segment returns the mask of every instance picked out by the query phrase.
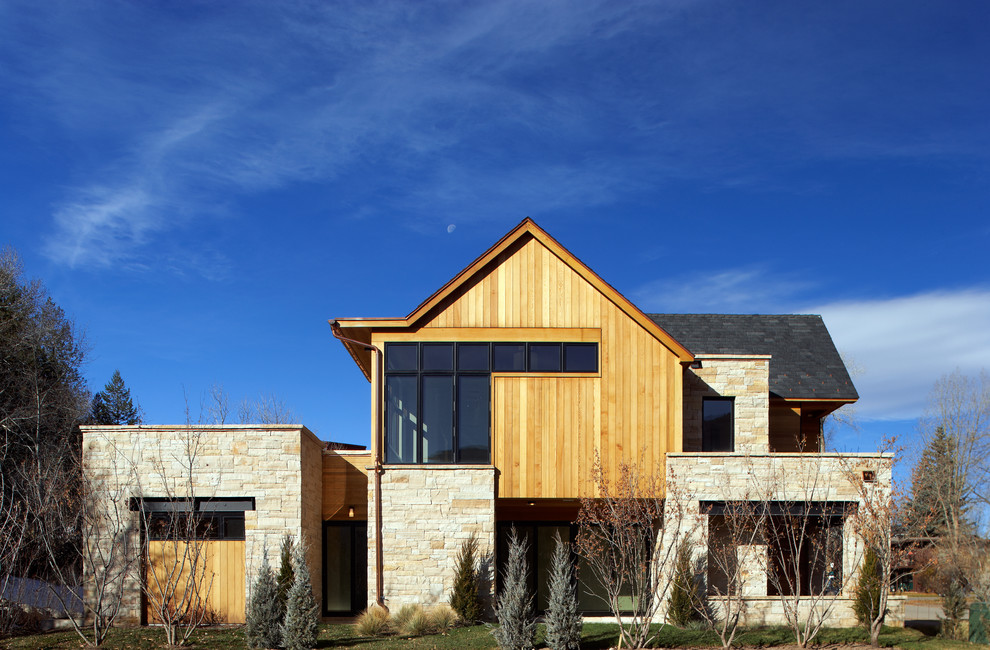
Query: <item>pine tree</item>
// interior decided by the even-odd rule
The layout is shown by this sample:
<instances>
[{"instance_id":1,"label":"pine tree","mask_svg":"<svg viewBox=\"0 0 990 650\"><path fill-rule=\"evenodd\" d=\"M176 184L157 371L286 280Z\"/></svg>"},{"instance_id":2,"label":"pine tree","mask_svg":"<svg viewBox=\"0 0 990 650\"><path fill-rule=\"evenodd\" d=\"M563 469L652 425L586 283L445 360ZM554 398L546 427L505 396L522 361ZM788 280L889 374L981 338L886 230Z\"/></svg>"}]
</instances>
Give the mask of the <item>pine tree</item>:
<instances>
[{"instance_id":1,"label":"pine tree","mask_svg":"<svg viewBox=\"0 0 990 650\"><path fill-rule=\"evenodd\" d=\"M695 582L691 564L691 548L689 543L685 542L679 546L675 560L674 575L668 599L668 617L673 624L679 627L685 627L696 618L695 604L693 596L696 592Z\"/></svg>"},{"instance_id":2,"label":"pine tree","mask_svg":"<svg viewBox=\"0 0 990 650\"><path fill-rule=\"evenodd\" d=\"M551 559L549 589L549 604L545 618L547 646L552 650L575 650L579 649L582 627L582 620L579 612L569 544L564 543L555 532L555 547Z\"/></svg>"},{"instance_id":3,"label":"pine tree","mask_svg":"<svg viewBox=\"0 0 990 650\"><path fill-rule=\"evenodd\" d=\"M863 625L869 630L872 623L877 617L880 608L882 581L880 561L875 551L871 548L866 551L860 570L859 580L854 593L853 610L858 622Z\"/></svg>"},{"instance_id":4,"label":"pine tree","mask_svg":"<svg viewBox=\"0 0 990 650\"><path fill-rule=\"evenodd\" d=\"M449 601L451 607L465 623L470 624L478 620L481 616L481 609L476 561L478 543L476 537L472 534L462 545L458 553L454 585Z\"/></svg>"},{"instance_id":5,"label":"pine tree","mask_svg":"<svg viewBox=\"0 0 990 650\"><path fill-rule=\"evenodd\" d=\"M140 410L133 404L130 393L121 376L119 370L115 370L110 381L93 398L91 405L91 419L93 423L103 425L129 425L140 424L142 420Z\"/></svg>"},{"instance_id":6,"label":"pine tree","mask_svg":"<svg viewBox=\"0 0 990 650\"><path fill-rule=\"evenodd\" d=\"M912 476L912 494L907 510L907 525L912 535L940 536L956 523L964 523L965 504L960 483L957 476L958 452L958 441L941 426L935 429L935 433L927 443Z\"/></svg>"},{"instance_id":7,"label":"pine tree","mask_svg":"<svg viewBox=\"0 0 990 650\"><path fill-rule=\"evenodd\" d=\"M528 545L524 540L519 538L514 527L510 531L507 559L503 575L502 589L497 600L495 612L499 625L491 631L501 649L506 650L528 650L534 647L536 627L536 619L533 612L533 598L527 587L527 578L529 570L527 558Z\"/></svg>"},{"instance_id":8,"label":"pine tree","mask_svg":"<svg viewBox=\"0 0 990 650\"><path fill-rule=\"evenodd\" d=\"M310 650L316 646L319 628L319 620L318 607L312 592L310 573L302 544L296 544L293 552L294 580L287 598L284 624L282 626L282 638L284 650Z\"/></svg>"},{"instance_id":9,"label":"pine tree","mask_svg":"<svg viewBox=\"0 0 990 650\"><path fill-rule=\"evenodd\" d=\"M294 582L293 557L294 545L292 535L285 535L282 540L280 551L280 564L279 571L277 575L277 601L279 606L280 616L280 623L284 622L285 617L288 594Z\"/></svg>"},{"instance_id":10,"label":"pine tree","mask_svg":"<svg viewBox=\"0 0 990 650\"><path fill-rule=\"evenodd\" d=\"M281 645L280 615L276 594L277 587L274 574L269 563L267 549L264 549L260 571L253 587L246 614L246 622L245 633L248 646L253 649L276 648Z\"/></svg>"}]
</instances>

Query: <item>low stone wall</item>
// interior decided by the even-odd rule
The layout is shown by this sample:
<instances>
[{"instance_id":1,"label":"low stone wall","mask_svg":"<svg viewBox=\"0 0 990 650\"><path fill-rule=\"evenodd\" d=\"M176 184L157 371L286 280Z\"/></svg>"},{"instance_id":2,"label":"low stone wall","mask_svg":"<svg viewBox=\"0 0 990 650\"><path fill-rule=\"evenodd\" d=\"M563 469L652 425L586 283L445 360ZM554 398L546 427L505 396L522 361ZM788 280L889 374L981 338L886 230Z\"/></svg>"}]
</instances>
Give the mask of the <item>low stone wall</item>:
<instances>
[{"instance_id":1,"label":"low stone wall","mask_svg":"<svg viewBox=\"0 0 990 650\"><path fill-rule=\"evenodd\" d=\"M493 568L495 542L495 469L490 466L387 466L382 476L382 519L384 598L390 609L407 604L429 605L447 601L452 591L457 555L463 543L473 534L479 541L478 556ZM374 509L370 507L368 563L369 605L376 600L376 562ZM373 481L369 481L369 504L374 502ZM492 585L493 569L487 581Z\"/></svg>"}]
</instances>

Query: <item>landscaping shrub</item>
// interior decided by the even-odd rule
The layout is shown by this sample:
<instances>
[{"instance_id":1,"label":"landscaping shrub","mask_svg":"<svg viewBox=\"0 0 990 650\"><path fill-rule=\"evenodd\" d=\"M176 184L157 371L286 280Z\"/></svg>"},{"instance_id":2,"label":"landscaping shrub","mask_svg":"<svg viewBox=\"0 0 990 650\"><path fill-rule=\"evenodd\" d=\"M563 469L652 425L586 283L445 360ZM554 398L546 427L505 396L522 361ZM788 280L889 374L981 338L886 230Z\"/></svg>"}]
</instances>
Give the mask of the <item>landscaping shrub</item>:
<instances>
[{"instance_id":1,"label":"landscaping shrub","mask_svg":"<svg viewBox=\"0 0 990 650\"><path fill-rule=\"evenodd\" d=\"M277 598L277 585L275 577L268 560L267 548L263 552L262 564L251 593L246 612L245 634L247 643L250 648L276 648L280 646L282 638L281 629L281 615L280 608Z\"/></svg>"},{"instance_id":2,"label":"landscaping shrub","mask_svg":"<svg viewBox=\"0 0 990 650\"><path fill-rule=\"evenodd\" d=\"M456 612L448 605L441 604L430 609L429 614L433 627L437 633L445 633L454 627L457 623L459 618Z\"/></svg>"},{"instance_id":3,"label":"landscaping shrub","mask_svg":"<svg viewBox=\"0 0 990 650\"><path fill-rule=\"evenodd\" d=\"M293 557L294 582L287 596L285 619L282 629L283 647L287 650L309 650L315 647L319 630L319 614L317 605L311 589L310 573L302 544L294 546Z\"/></svg>"},{"instance_id":4,"label":"landscaping shrub","mask_svg":"<svg viewBox=\"0 0 990 650\"><path fill-rule=\"evenodd\" d=\"M294 545L292 535L285 535L282 540L280 548L280 566L277 575L277 599L281 614L281 618L280 622L284 622L288 594L294 582L294 574L292 560L292 556Z\"/></svg>"},{"instance_id":5,"label":"landscaping shrub","mask_svg":"<svg viewBox=\"0 0 990 650\"><path fill-rule=\"evenodd\" d=\"M695 604L697 589L691 559L691 545L685 541L679 545L675 560L674 575L668 600L668 619L677 627L686 628L690 623L698 618Z\"/></svg>"},{"instance_id":6,"label":"landscaping shrub","mask_svg":"<svg viewBox=\"0 0 990 650\"><path fill-rule=\"evenodd\" d=\"M854 593L853 609L858 622L869 631L872 621L876 618L880 608L882 581L880 561L873 549L868 549L864 557L860 570L859 580Z\"/></svg>"},{"instance_id":7,"label":"landscaping shrub","mask_svg":"<svg viewBox=\"0 0 990 650\"><path fill-rule=\"evenodd\" d=\"M549 587L549 604L545 619L546 632L545 637L547 646L552 650L577 650L580 645L582 619L579 612L569 544L564 543L555 532L555 546L551 560Z\"/></svg>"},{"instance_id":8,"label":"landscaping shrub","mask_svg":"<svg viewBox=\"0 0 990 650\"><path fill-rule=\"evenodd\" d=\"M417 605L406 621L400 633L406 636L424 636L433 632L433 628L432 619L422 607Z\"/></svg>"},{"instance_id":9,"label":"landscaping shrub","mask_svg":"<svg viewBox=\"0 0 990 650\"><path fill-rule=\"evenodd\" d=\"M386 635L392 632L392 622L388 612L383 608L375 605L363 611L358 617L355 623L355 628L357 633L362 636L369 637L377 637Z\"/></svg>"},{"instance_id":10,"label":"landscaping shrub","mask_svg":"<svg viewBox=\"0 0 990 650\"><path fill-rule=\"evenodd\" d=\"M478 543L476 537L472 534L462 545L458 553L456 570L453 591L450 597L450 606L466 624L472 624L481 618L481 605L479 595L477 564L477 551Z\"/></svg>"},{"instance_id":11,"label":"landscaping shrub","mask_svg":"<svg viewBox=\"0 0 990 650\"><path fill-rule=\"evenodd\" d=\"M940 636L947 639L959 640L962 635L962 621L967 609L966 594L961 582L957 577L953 576L947 581L945 589L941 596L943 615L941 622Z\"/></svg>"},{"instance_id":12,"label":"landscaping shrub","mask_svg":"<svg viewBox=\"0 0 990 650\"><path fill-rule=\"evenodd\" d=\"M506 565L503 575L502 589L497 599L495 614L499 625L491 631L501 649L506 650L528 650L534 647L536 620L533 613L532 596L527 587L528 564L527 559L528 544L518 536L514 526L510 532Z\"/></svg>"},{"instance_id":13,"label":"landscaping shrub","mask_svg":"<svg viewBox=\"0 0 990 650\"><path fill-rule=\"evenodd\" d=\"M409 620L417 610L421 609L420 605L410 604L405 604L396 612L391 615L391 625L394 630L401 631Z\"/></svg>"}]
</instances>

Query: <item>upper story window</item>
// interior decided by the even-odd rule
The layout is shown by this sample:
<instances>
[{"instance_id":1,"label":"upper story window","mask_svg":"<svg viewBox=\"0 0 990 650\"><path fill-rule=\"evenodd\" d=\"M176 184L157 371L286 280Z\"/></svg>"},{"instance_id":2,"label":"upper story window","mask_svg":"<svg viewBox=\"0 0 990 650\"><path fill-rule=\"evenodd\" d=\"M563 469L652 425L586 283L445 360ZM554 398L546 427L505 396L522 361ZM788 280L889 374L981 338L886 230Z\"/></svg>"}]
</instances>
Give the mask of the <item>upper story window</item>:
<instances>
[{"instance_id":1,"label":"upper story window","mask_svg":"<svg viewBox=\"0 0 990 650\"><path fill-rule=\"evenodd\" d=\"M703 398L702 436L702 452L732 452L734 448L734 424L733 419L734 399L730 397L720 397L716 398Z\"/></svg>"},{"instance_id":2,"label":"upper story window","mask_svg":"<svg viewBox=\"0 0 990 650\"><path fill-rule=\"evenodd\" d=\"M385 347L385 463L469 463L486 464L490 462L490 380L492 372L558 372L571 373L598 372L598 343L425 343L387 343Z\"/></svg>"}]
</instances>

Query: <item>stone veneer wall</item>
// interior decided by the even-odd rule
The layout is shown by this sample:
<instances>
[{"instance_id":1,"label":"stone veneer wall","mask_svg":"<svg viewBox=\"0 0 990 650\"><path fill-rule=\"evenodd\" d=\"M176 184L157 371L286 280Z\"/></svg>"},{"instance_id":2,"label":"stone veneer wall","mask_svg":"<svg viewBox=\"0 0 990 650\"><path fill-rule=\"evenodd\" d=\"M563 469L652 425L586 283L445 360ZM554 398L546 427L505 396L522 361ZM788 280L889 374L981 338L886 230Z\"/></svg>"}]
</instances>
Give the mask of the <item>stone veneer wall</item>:
<instances>
[{"instance_id":1,"label":"stone veneer wall","mask_svg":"<svg viewBox=\"0 0 990 650\"><path fill-rule=\"evenodd\" d=\"M387 466L382 476L382 525L385 603L393 610L405 604L429 605L447 601L452 590L457 555L463 542L473 534L479 539L479 558L488 558L490 566L494 566L495 532L495 469L490 466ZM369 606L376 600L376 567L374 493L374 482L369 480L369 524L368 573ZM482 598L490 601L491 587ZM493 574L487 577L488 584L493 586Z\"/></svg>"},{"instance_id":2,"label":"stone veneer wall","mask_svg":"<svg viewBox=\"0 0 990 650\"><path fill-rule=\"evenodd\" d=\"M199 446L192 482L194 496L212 498L255 497L256 510L245 512L245 588L248 596L266 545L271 561L277 565L278 546L283 535L287 533L309 540L315 587L319 590L320 509L321 443L310 431L297 425L239 425L147 426L83 426L84 472L103 482L108 489L122 491L130 496L166 496L163 480L167 480L176 496L188 496L183 466L187 458L187 441L198 438ZM125 596L121 613L121 622L138 623L141 617L140 562L125 579ZM134 531L139 529L138 513L130 513ZM139 537L135 531L133 547L137 553ZM303 499L304 484L308 498Z\"/></svg>"},{"instance_id":3,"label":"stone veneer wall","mask_svg":"<svg viewBox=\"0 0 990 650\"><path fill-rule=\"evenodd\" d=\"M729 355L696 355L701 362L701 368L689 368L684 375L683 422L683 450L687 452L702 451L702 403L704 397L734 397L734 427L735 451L755 453L769 451L769 367L770 357L766 355L747 356Z\"/></svg>"},{"instance_id":4,"label":"stone veneer wall","mask_svg":"<svg viewBox=\"0 0 990 650\"><path fill-rule=\"evenodd\" d=\"M857 481L864 470L874 471L876 479L875 489L890 490L892 459L890 454L710 453L671 453L667 455L667 474L668 496L676 499L683 517L679 523L681 537L676 537L670 528L665 532L664 545L684 538L694 541L694 558L704 567L707 562L708 517L700 509L700 501L761 500L788 501L841 501L862 503ZM843 528L843 575L845 579L841 598L836 602L829 625L843 626L856 625L851 598L863 552L861 543L848 523ZM779 598L766 596L763 586L764 595L747 599L746 623L751 625L780 624L785 622ZM748 566L751 576L748 588L758 593L760 577L752 576L755 566Z\"/></svg>"}]
</instances>

